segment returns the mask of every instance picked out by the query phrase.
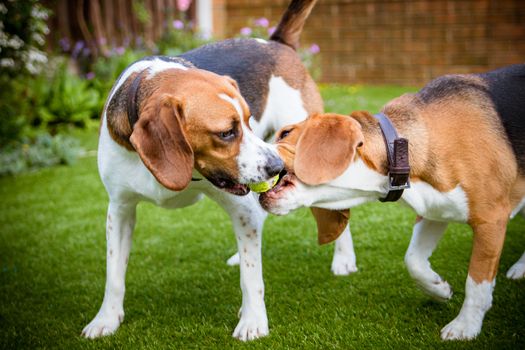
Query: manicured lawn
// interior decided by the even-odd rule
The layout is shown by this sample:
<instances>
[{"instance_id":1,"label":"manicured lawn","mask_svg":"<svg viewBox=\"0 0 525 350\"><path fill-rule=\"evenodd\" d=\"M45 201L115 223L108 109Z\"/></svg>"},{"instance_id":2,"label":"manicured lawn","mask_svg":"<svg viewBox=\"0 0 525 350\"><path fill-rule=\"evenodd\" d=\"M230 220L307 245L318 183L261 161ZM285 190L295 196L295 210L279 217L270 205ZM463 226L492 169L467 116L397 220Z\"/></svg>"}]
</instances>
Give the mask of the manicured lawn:
<instances>
[{"instance_id":1,"label":"manicured lawn","mask_svg":"<svg viewBox=\"0 0 525 350\"><path fill-rule=\"evenodd\" d=\"M409 241L415 214L397 204L374 203L352 210L352 226L359 271L348 277L334 277L329 271L333 246L317 246L314 221L304 209L285 217L270 217L266 223L263 248L266 300L271 332L269 337L246 344L231 338L241 301L238 268L227 267L225 260L236 250L230 222L224 212L208 198L187 209L169 211L146 204L139 205L137 223L127 278L126 319L115 335L94 341L80 338L81 329L96 315L103 296L105 276L105 215L107 197L97 174L95 156L82 158L74 167L58 167L0 180L0 349L28 348L99 349L165 348L332 349L414 349L455 348L480 349L525 348L525 281L509 281L503 275L525 250L525 220L520 217L510 222L492 309L487 314L481 335L476 341L444 343L439 338L439 330L458 314L464 295L464 286L471 246L471 231L466 225L451 225L432 259L435 269L454 286L455 295L450 302L443 304L432 301L417 289L404 268L403 257ZM355 109L368 109L375 113L383 103L408 89L395 87L369 87L325 86L323 90L327 110L348 113ZM96 132L82 134L83 143L90 149L96 146Z\"/></svg>"}]
</instances>

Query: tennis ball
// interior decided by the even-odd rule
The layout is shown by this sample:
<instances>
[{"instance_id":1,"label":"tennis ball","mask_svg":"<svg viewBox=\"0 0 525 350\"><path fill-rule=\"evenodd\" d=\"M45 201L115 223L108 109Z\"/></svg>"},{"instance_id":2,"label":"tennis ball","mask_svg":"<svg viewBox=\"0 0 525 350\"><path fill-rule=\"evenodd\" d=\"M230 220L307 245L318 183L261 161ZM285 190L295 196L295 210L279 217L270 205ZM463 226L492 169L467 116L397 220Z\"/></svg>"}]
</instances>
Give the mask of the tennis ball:
<instances>
[{"instance_id":1,"label":"tennis ball","mask_svg":"<svg viewBox=\"0 0 525 350\"><path fill-rule=\"evenodd\" d=\"M257 183L248 184L248 187L253 191L259 193L266 192L270 190L270 189L274 187L278 180L279 176L278 175L267 181L264 181Z\"/></svg>"}]
</instances>

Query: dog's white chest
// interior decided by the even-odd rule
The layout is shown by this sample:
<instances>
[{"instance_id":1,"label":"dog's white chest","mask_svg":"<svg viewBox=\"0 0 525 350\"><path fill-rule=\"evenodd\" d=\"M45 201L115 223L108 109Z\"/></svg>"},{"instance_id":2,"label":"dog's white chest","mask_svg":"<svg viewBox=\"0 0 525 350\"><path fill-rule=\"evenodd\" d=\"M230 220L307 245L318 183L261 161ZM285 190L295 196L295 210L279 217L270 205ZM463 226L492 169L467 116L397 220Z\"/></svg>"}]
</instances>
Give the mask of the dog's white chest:
<instances>
[{"instance_id":1,"label":"dog's white chest","mask_svg":"<svg viewBox=\"0 0 525 350\"><path fill-rule=\"evenodd\" d=\"M466 222L469 216L468 201L467 197L463 189L459 186L448 192L440 192L425 182L413 182L410 189L404 191L402 198L406 203L415 210L417 214L431 220L442 221L447 221Z\"/></svg>"},{"instance_id":2,"label":"dog's white chest","mask_svg":"<svg viewBox=\"0 0 525 350\"><path fill-rule=\"evenodd\" d=\"M102 180L110 196L115 198L124 197L137 200L145 200L166 208L180 208L193 204L202 198L202 187L207 185L203 181L196 183L192 182L188 188L179 192L172 191L162 186L145 166L136 153L128 151L117 144L111 138L108 131L104 113L99 141L98 162L99 172Z\"/></svg>"}]
</instances>

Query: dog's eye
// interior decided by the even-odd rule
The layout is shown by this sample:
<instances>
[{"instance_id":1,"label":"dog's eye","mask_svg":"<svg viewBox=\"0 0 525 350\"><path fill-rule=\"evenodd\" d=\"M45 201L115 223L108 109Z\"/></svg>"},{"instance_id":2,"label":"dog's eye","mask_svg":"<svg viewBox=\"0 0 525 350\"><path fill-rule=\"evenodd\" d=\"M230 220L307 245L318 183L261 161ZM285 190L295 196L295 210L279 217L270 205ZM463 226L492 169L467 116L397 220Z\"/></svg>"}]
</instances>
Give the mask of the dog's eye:
<instances>
[{"instance_id":1,"label":"dog's eye","mask_svg":"<svg viewBox=\"0 0 525 350\"><path fill-rule=\"evenodd\" d=\"M284 130L278 135L277 140L278 141L279 141L285 138L292 130L293 129L288 129L290 130Z\"/></svg>"},{"instance_id":2,"label":"dog's eye","mask_svg":"<svg viewBox=\"0 0 525 350\"><path fill-rule=\"evenodd\" d=\"M236 133L234 129L229 129L231 130L220 132L218 134L219 138L224 141L229 141L233 140L236 136Z\"/></svg>"}]
</instances>

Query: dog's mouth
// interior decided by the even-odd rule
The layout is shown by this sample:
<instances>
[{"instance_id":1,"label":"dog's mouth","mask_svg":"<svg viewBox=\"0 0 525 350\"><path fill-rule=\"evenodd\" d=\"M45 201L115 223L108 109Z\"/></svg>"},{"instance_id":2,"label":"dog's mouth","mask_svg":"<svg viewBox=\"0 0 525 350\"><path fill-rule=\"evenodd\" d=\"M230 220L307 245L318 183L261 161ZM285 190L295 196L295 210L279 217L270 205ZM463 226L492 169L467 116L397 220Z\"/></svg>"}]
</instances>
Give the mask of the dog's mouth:
<instances>
[{"instance_id":1,"label":"dog's mouth","mask_svg":"<svg viewBox=\"0 0 525 350\"><path fill-rule=\"evenodd\" d=\"M218 188L230 193L241 196L247 195L250 191L247 185L238 183L226 178L220 177L215 178L208 178L209 181Z\"/></svg>"},{"instance_id":2,"label":"dog's mouth","mask_svg":"<svg viewBox=\"0 0 525 350\"><path fill-rule=\"evenodd\" d=\"M285 170L282 170L280 174L277 182L273 188L266 192L262 193L259 199L260 203L265 207L271 201L279 198L286 191L294 187L295 187L295 182L297 178L293 172Z\"/></svg>"}]
</instances>

